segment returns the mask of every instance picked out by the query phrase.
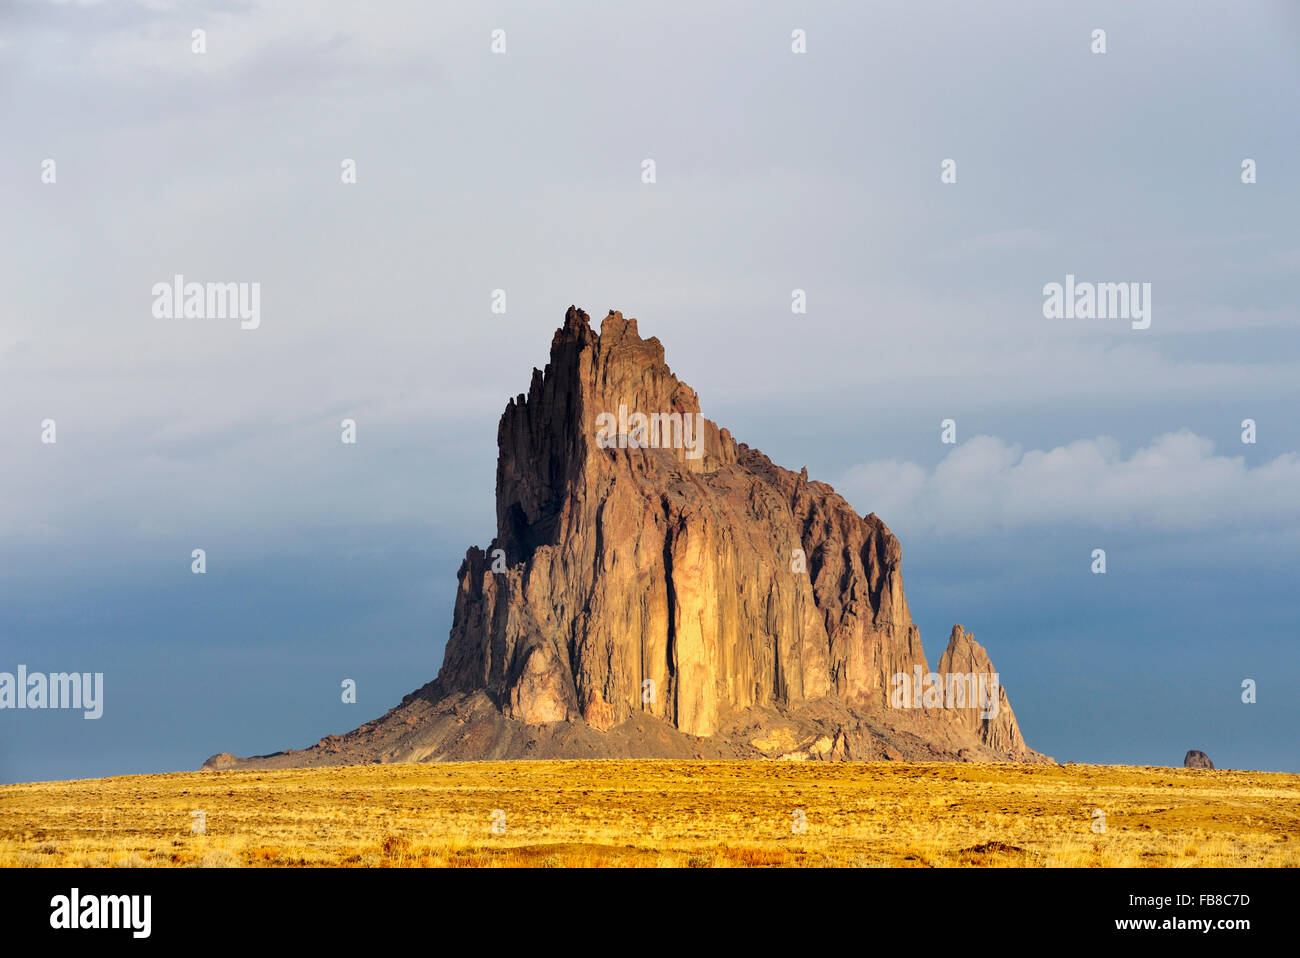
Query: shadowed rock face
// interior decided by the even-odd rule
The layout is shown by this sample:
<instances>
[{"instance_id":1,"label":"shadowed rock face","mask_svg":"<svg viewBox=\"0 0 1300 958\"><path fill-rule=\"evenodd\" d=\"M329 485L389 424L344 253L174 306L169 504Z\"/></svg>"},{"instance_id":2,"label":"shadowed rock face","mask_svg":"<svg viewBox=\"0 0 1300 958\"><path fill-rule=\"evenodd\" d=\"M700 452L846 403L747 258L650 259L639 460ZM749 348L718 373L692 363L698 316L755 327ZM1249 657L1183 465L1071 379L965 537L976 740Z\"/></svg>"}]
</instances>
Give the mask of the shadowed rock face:
<instances>
[{"instance_id":1,"label":"shadowed rock face","mask_svg":"<svg viewBox=\"0 0 1300 958\"><path fill-rule=\"evenodd\" d=\"M509 404L500 423L497 483L498 535L487 554L471 549L461 573L457 607L441 680L448 690L484 689L507 715L529 724L582 719L595 726L618 724L635 711L647 711L690 735L712 736L726 707L799 703L832 693L848 701L884 703L890 676L925 661L902 594L898 543L878 518L861 519L830 487L777 467L706 419L701 426L703 455L693 459L686 448L601 448L597 438L600 413L678 414L696 421L698 396L669 371L658 339L641 340L635 322L611 312L596 336L583 312L570 308L544 373L535 371L530 391ZM506 573L489 571L493 549L504 549Z\"/></svg>"},{"instance_id":2,"label":"shadowed rock face","mask_svg":"<svg viewBox=\"0 0 1300 958\"><path fill-rule=\"evenodd\" d=\"M899 543L875 514L861 517L830 486L779 467L700 415L698 396L668 370L659 340L640 338L636 321L611 310L597 335L584 312L572 307L554 337L546 370L534 370L528 393L509 401L498 427L497 535L487 550L471 547L461 567L451 633L439 677L379 720L302 752L253 760L265 764L322 764L334 761L611 755L830 758L954 758L1049 761L1026 746L1002 688L993 715L976 708L891 708L892 677L930 672L902 590ZM985 650L957 625L938 672L993 672Z\"/></svg>"},{"instance_id":3,"label":"shadowed rock face","mask_svg":"<svg viewBox=\"0 0 1300 958\"><path fill-rule=\"evenodd\" d=\"M1184 764L1184 768L1215 769L1214 764L1204 752L1197 750L1189 750L1186 754Z\"/></svg>"}]
</instances>

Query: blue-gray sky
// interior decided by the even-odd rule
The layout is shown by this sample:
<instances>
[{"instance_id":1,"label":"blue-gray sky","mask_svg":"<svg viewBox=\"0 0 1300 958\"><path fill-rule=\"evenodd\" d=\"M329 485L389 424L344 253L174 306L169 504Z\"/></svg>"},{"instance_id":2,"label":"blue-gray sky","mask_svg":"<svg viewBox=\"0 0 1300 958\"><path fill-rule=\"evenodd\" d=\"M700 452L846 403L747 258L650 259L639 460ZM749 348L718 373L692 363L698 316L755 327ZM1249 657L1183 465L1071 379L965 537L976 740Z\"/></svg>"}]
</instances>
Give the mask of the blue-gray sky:
<instances>
[{"instance_id":1,"label":"blue-gray sky","mask_svg":"<svg viewBox=\"0 0 1300 958\"><path fill-rule=\"evenodd\" d=\"M713 418L781 463L837 485L860 512L876 511L902 539L907 596L933 663L957 621L990 650L1030 744L1063 760L1173 765L1197 747L1223 766L1299 771L1300 367L1300 8L1289 2L752 3L46 2L19 0L0 6L0 236L0 671L104 671L105 714L0 711L0 782L193 768L212 752L255 753L305 745L378 715L437 672L462 555L492 537L496 423L507 398L525 389L569 303L636 316ZM193 280L261 283L261 322L155 318L151 288L179 273ZM1153 322L1043 318L1044 283L1150 282ZM358 421L356 446L338 441L343 417ZM191 549L207 550L208 573L190 574ZM940 443L940 421L956 420L958 444ZM358 703L340 702L342 679L358 681ZM1094 548L1107 550L1107 574L1090 573ZM807 314L791 313L791 290L806 290ZM57 444L40 442L43 419L57 421ZM1258 442L1240 442L1244 418L1257 421ZM1245 678L1258 682L1257 703L1240 702ZM492 290L506 290L506 314L490 311ZM341 183L343 160L356 160L357 183ZM792 30L806 31L807 53L791 52ZM192 53L192 30L206 30L206 53ZM1256 161L1257 183L1241 182L1244 159ZM957 182L940 182L946 158L956 160Z\"/></svg>"}]
</instances>

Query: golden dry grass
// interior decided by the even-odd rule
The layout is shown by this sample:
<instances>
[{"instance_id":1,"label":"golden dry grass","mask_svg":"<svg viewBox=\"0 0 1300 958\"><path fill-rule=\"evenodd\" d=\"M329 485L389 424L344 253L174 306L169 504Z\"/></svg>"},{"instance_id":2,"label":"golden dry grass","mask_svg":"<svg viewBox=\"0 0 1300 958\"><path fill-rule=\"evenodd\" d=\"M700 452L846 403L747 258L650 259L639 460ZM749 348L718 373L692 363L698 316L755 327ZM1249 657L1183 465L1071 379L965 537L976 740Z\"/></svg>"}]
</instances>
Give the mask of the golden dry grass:
<instances>
[{"instance_id":1,"label":"golden dry grass","mask_svg":"<svg viewBox=\"0 0 1300 958\"><path fill-rule=\"evenodd\" d=\"M1300 865L1300 775L1163 768L875 763L572 761L383 765L290 770L181 773L0 787L0 866L272 866L483 867L645 866L656 867L878 866L1291 866ZM191 810L203 809L207 834L191 834ZM1105 832L1094 832L1095 808L1105 812ZM504 814L504 833L492 831L496 810ZM794 830L799 809L807 830Z\"/></svg>"}]
</instances>

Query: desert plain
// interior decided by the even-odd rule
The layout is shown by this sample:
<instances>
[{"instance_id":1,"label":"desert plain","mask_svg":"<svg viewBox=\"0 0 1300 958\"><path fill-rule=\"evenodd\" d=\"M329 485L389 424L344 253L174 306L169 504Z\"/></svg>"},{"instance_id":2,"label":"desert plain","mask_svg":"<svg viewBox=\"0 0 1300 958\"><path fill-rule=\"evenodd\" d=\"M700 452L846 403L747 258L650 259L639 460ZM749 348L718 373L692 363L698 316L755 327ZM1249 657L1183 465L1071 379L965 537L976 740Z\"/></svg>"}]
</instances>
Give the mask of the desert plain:
<instances>
[{"instance_id":1,"label":"desert plain","mask_svg":"<svg viewBox=\"0 0 1300 958\"><path fill-rule=\"evenodd\" d=\"M602 760L379 764L304 769L207 771L0 786L0 866L11 867L992 867L1300 867L1300 774L1121 766L875 762Z\"/></svg>"}]
</instances>

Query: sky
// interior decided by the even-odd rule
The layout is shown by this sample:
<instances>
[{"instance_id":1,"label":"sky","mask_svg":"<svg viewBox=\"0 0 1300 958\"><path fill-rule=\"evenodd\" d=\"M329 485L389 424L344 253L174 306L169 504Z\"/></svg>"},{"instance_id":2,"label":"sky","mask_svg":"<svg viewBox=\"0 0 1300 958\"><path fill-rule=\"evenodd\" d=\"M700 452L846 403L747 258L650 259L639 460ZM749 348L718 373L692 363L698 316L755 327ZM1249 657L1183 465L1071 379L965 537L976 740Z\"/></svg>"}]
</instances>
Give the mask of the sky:
<instances>
[{"instance_id":1,"label":"sky","mask_svg":"<svg viewBox=\"0 0 1300 958\"><path fill-rule=\"evenodd\" d=\"M781 464L832 484L862 513L876 512L901 539L906 595L933 665L958 621L988 649L1029 744L1061 761L1179 766L1187 749L1204 750L1218 766L1300 772L1300 404L1300 7L1284 0L1108 2L736 2L682 3L64 2L13 0L0 13L0 671L104 673L103 717L67 710L0 710L0 783L193 769L217 751L246 755L306 746L377 716L437 674L464 551L493 537L496 423L509 397L525 390L569 304L636 317L713 419ZM1150 326L1119 318L1048 318L1044 286L1077 282L1150 284ZM259 321L158 315L154 285L186 281L259 284ZM342 419L356 421L356 444L340 442Z\"/></svg>"}]
</instances>

